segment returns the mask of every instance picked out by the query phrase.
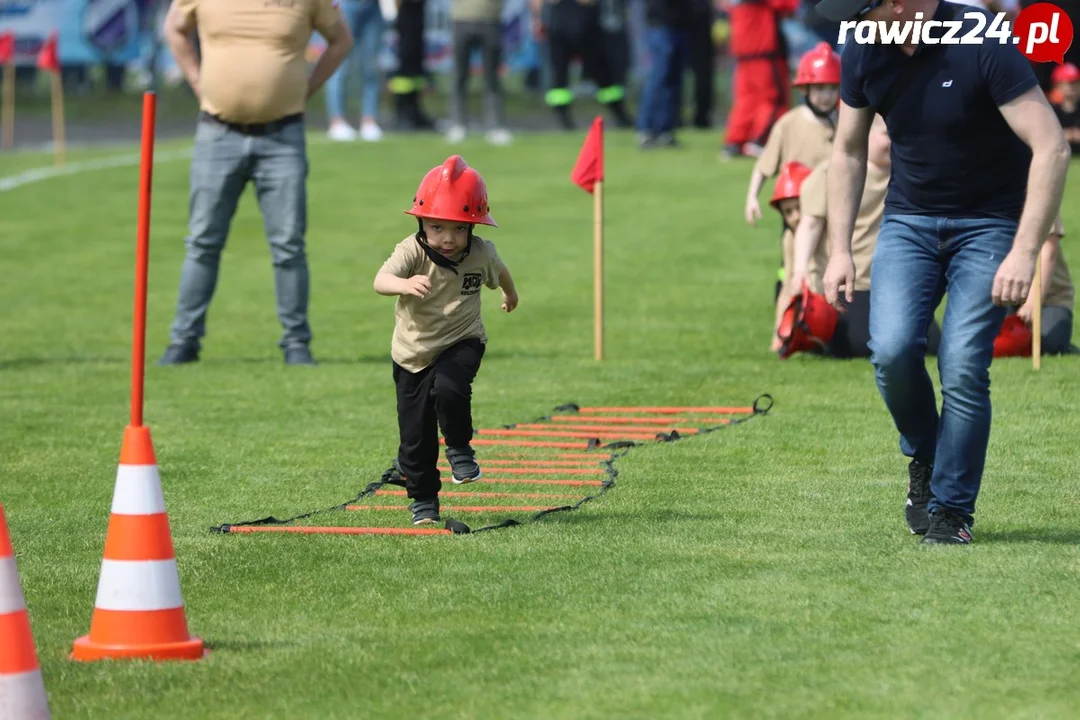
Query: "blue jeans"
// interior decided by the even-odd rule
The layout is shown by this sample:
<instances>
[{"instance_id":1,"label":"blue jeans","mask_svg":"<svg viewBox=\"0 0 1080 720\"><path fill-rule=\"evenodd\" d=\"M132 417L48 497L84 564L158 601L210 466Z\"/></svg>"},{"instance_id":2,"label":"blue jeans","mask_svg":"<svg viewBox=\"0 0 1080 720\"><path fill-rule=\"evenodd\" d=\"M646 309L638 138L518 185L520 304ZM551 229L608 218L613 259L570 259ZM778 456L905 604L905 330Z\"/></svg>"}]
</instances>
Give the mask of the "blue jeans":
<instances>
[{"instance_id":1,"label":"blue jeans","mask_svg":"<svg viewBox=\"0 0 1080 720\"><path fill-rule=\"evenodd\" d=\"M877 385L899 432L901 453L933 467L929 512L944 508L961 516L971 525L981 483L991 425L990 378L993 344L1008 310L992 304L992 284L999 266L1011 248L1018 223L994 218L959 219L904 215L886 215L881 226L871 268L870 346ZM948 299L943 319L938 360L943 406L939 417L934 388L925 364L927 333L935 311L946 292Z\"/></svg>"},{"instance_id":2,"label":"blue jeans","mask_svg":"<svg viewBox=\"0 0 1080 720\"><path fill-rule=\"evenodd\" d=\"M262 136L245 135L219 124L202 120L197 125L190 175L189 233L186 239L186 255L183 263L176 315L171 330L171 344L198 348L205 333L206 315L216 287L220 259L238 202L249 181L253 181L273 262L278 317L284 331L280 344L282 348L307 345L312 336L307 317L309 294L309 272L305 248L307 216L306 182L308 171L304 122L297 122Z\"/></svg>"},{"instance_id":3,"label":"blue jeans","mask_svg":"<svg viewBox=\"0 0 1080 720\"><path fill-rule=\"evenodd\" d=\"M639 132L654 135L673 132L681 99L679 95L680 80L689 54L689 32L661 26L648 26L644 33L644 39L651 62L641 101L637 122Z\"/></svg>"},{"instance_id":4,"label":"blue jeans","mask_svg":"<svg viewBox=\"0 0 1080 720\"><path fill-rule=\"evenodd\" d=\"M380 74L378 66L378 55L382 45L385 23L377 0L342 0L341 9L354 37L354 46L348 58L339 67L327 82L325 88L328 118L346 118L346 83L353 67L359 58L363 71L363 81L361 97L362 117L378 118L381 87Z\"/></svg>"}]
</instances>

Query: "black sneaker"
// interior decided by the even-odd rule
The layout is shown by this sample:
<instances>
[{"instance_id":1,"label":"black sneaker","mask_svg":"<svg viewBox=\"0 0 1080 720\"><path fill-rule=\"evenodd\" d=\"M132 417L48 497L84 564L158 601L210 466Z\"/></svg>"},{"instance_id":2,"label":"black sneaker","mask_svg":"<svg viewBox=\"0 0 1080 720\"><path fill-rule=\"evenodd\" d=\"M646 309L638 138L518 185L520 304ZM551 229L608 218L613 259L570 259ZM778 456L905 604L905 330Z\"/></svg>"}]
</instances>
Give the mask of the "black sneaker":
<instances>
[{"instance_id":1,"label":"black sneaker","mask_svg":"<svg viewBox=\"0 0 1080 720\"><path fill-rule=\"evenodd\" d=\"M440 510L438 497L422 500L416 500L408 506L412 513L413 525L423 525L434 524L440 521Z\"/></svg>"},{"instance_id":2,"label":"black sneaker","mask_svg":"<svg viewBox=\"0 0 1080 720\"><path fill-rule=\"evenodd\" d=\"M929 528L920 544L970 544L972 540L971 528L961 516L947 510L938 510L930 514Z\"/></svg>"},{"instance_id":3,"label":"black sneaker","mask_svg":"<svg viewBox=\"0 0 1080 720\"><path fill-rule=\"evenodd\" d=\"M180 345L170 344L167 348L158 362L158 365L164 366L177 365L197 362L199 359L199 350L193 346L189 345Z\"/></svg>"},{"instance_id":4,"label":"black sneaker","mask_svg":"<svg viewBox=\"0 0 1080 720\"><path fill-rule=\"evenodd\" d=\"M284 362L289 365L306 366L314 366L317 364L307 346L300 345L283 349Z\"/></svg>"},{"instance_id":5,"label":"black sneaker","mask_svg":"<svg viewBox=\"0 0 1080 720\"><path fill-rule=\"evenodd\" d=\"M446 448L446 457L451 466L454 484L464 484L474 482L482 477L482 472L475 459L475 454L471 447L467 446L463 448Z\"/></svg>"},{"instance_id":6,"label":"black sneaker","mask_svg":"<svg viewBox=\"0 0 1080 720\"><path fill-rule=\"evenodd\" d=\"M906 519L911 533L922 535L926 534L930 525L930 521L927 509L927 505L931 497L930 484L934 466L921 463L913 459L909 464L909 480L907 498L905 510Z\"/></svg>"}]
</instances>

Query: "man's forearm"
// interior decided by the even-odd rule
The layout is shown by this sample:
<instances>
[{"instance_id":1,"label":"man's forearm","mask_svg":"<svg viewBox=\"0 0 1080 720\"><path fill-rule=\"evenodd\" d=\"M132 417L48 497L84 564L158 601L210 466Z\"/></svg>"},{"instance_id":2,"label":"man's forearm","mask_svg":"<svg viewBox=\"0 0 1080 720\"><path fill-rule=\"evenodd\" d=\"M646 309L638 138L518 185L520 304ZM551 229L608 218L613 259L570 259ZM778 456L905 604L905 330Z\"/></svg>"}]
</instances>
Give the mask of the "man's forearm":
<instances>
[{"instance_id":1,"label":"man's forearm","mask_svg":"<svg viewBox=\"0 0 1080 720\"><path fill-rule=\"evenodd\" d=\"M830 253L851 253L852 236L866 176L866 156L859 157L837 147L833 149L827 174L827 219Z\"/></svg>"},{"instance_id":2,"label":"man's forearm","mask_svg":"<svg viewBox=\"0 0 1080 720\"><path fill-rule=\"evenodd\" d=\"M1029 169L1026 199L1014 243L1014 249L1036 256L1060 210L1070 155L1069 145L1064 141L1034 151Z\"/></svg>"},{"instance_id":3,"label":"man's forearm","mask_svg":"<svg viewBox=\"0 0 1080 720\"><path fill-rule=\"evenodd\" d=\"M199 62L191 36L173 28L166 28L166 42L177 64L195 95L201 100L201 78Z\"/></svg>"},{"instance_id":4,"label":"man's forearm","mask_svg":"<svg viewBox=\"0 0 1080 720\"><path fill-rule=\"evenodd\" d=\"M343 24L342 29L334 41L331 41L316 63L308 82L307 98L310 99L325 83L333 74L349 54L353 46L353 39Z\"/></svg>"}]
</instances>

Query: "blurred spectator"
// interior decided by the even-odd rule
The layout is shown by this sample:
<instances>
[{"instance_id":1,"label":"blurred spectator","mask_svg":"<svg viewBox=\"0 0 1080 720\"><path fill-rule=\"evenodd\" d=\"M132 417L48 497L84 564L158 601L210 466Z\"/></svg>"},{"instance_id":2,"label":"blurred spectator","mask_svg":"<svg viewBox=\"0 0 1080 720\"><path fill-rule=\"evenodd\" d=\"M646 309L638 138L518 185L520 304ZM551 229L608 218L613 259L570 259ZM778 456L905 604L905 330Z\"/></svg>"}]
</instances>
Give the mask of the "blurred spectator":
<instances>
[{"instance_id":1,"label":"blurred spectator","mask_svg":"<svg viewBox=\"0 0 1080 720\"><path fill-rule=\"evenodd\" d=\"M724 157L743 155L758 156L774 123L788 109L789 81L789 67L786 42L780 27L781 18L794 14L798 6L798 0L733 0L728 7L731 25L730 52L735 61L732 108L728 120Z\"/></svg>"},{"instance_id":2,"label":"blurred spectator","mask_svg":"<svg viewBox=\"0 0 1080 720\"><path fill-rule=\"evenodd\" d=\"M400 130L435 130L435 122L422 111L419 97L426 84L424 67L425 53L424 30L425 24L426 0L398 0L398 13L396 18L398 67L389 84L390 91L395 97L396 125Z\"/></svg>"},{"instance_id":3,"label":"blurred spectator","mask_svg":"<svg viewBox=\"0 0 1080 720\"><path fill-rule=\"evenodd\" d=\"M715 102L715 62L716 48L713 37L714 8L711 0L692 0L692 17L689 39L689 63L694 79L694 99L693 126L704 129L712 127L712 114ZM681 126L682 96L681 83L676 98Z\"/></svg>"},{"instance_id":4,"label":"blurred spectator","mask_svg":"<svg viewBox=\"0 0 1080 720\"><path fill-rule=\"evenodd\" d=\"M485 89L484 102L488 142L497 145L507 145L511 140L511 134L506 128L503 95L500 78L502 44L501 25L502 0L452 0L451 14L454 67L450 93L451 123L447 138L454 143L464 140L467 133L467 116L468 86L471 75L471 60L474 49L481 51Z\"/></svg>"},{"instance_id":5,"label":"blurred spectator","mask_svg":"<svg viewBox=\"0 0 1080 720\"><path fill-rule=\"evenodd\" d=\"M1066 138L1070 145L1073 155L1080 155L1080 69L1072 63L1067 63L1054 69L1051 77L1055 98L1053 105L1056 114L1064 130Z\"/></svg>"},{"instance_id":6,"label":"blurred spectator","mask_svg":"<svg viewBox=\"0 0 1080 720\"><path fill-rule=\"evenodd\" d=\"M328 82L325 91L329 124L329 135L332 140L351 141L359 137L366 141L379 141L382 137L382 131L378 124L381 87L378 57L382 46L385 24L378 0L341 0L341 11L355 39L354 48L346 62L342 64ZM359 134L347 121L347 85L356 67L357 59L362 65L361 121Z\"/></svg>"},{"instance_id":7,"label":"blurred spectator","mask_svg":"<svg viewBox=\"0 0 1080 720\"><path fill-rule=\"evenodd\" d=\"M638 114L639 146L643 148L677 145L675 134L676 115L679 102L680 80L689 54L690 42L690 30L693 20L692 0L648 0L646 6L646 27L644 37L650 60L650 67Z\"/></svg>"},{"instance_id":8,"label":"blurred spectator","mask_svg":"<svg viewBox=\"0 0 1080 720\"><path fill-rule=\"evenodd\" d=\"M585 74L593 78L597 86L596 99L610 111L618 127L630 127L633 123L624 108L625 88L617 83L604 45L597 0L530 0L534 25L541 37L547 41L552 74L551 85L545 96L546 103L555 113L563 129L571 130L575 127L571 111L575 95L570 88L570 65L575 56L582 59Z\"/></svg>"}]
</instances>

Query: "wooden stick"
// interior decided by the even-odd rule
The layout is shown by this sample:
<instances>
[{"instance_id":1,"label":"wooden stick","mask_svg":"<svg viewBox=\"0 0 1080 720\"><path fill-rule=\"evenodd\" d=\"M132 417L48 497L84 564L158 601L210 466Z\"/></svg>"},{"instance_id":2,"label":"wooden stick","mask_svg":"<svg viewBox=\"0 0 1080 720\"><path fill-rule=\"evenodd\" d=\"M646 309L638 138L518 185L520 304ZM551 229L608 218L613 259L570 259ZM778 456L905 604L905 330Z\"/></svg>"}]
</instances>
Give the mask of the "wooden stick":
<instances>
[{"instance_id":1,"label":"wooden stick","mask_svg":"<svg viewBox=\"0 0 1080 720\"><path fill-rule=\"evenodd\" d=\"M15 85L16 81L16 68L13 60L4 65L2 111L0 115L0 148L9 148L13 146L14 140Z\"/></svg>"},{"instance_id":2,"label":"wooden stick","mask_svg":"<svg viewBox=\"0 0 1080 720\"><path fill-rule=\"evenodd\" d=\"M1032 319L1032 358L1033 368L1038 371L1041 367L1041 321L1042 299L1042 255L1041 250L1036 259L1034 279L1031 289L1034 299L1034 303Z\"/></svg>"},{"instance_id":3,"label":"wooden stick","mask_svg":"<svg viewBox=\"0 0 1080 720\"><path fill-rule=\"evenodd\" d=\"M604 315L603 304L604 300L603 279L603 181L598 180L595 184L593 193L594 199L594 357L598 361L603 360L604 348Z\"/></svg>"},{"instance_id":4,"label":"wooden stick","mask_svg":"<svg viewBox=\"0 0 1080 720\"><path fill-rule=\"evenodd\" d=\"M65 129L63 95L61 78L59 72L51 72L52 110L53 134L57 165L64 166L65 154Z\"/></svg>"}]
</instances>

